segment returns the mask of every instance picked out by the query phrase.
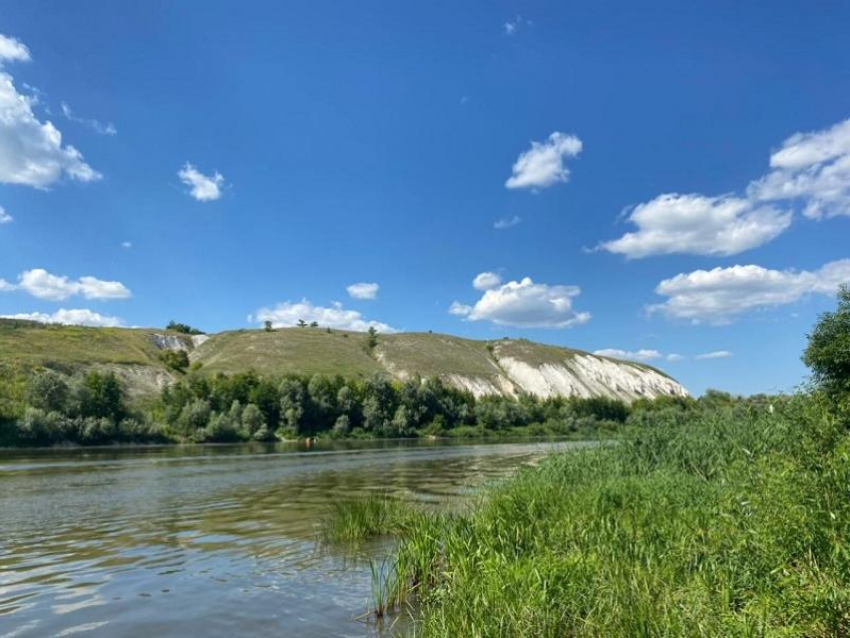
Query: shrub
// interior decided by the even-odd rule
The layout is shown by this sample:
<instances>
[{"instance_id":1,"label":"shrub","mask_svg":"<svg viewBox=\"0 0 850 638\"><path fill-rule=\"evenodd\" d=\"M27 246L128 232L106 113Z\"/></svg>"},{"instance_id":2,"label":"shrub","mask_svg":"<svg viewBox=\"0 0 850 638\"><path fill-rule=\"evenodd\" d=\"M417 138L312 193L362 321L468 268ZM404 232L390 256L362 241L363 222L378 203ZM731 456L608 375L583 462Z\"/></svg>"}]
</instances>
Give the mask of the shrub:
<instances>
[{"instance_id":1,"label":"shrub","mask_svg":"<svg viewBox=\"0 0 850 638\"><path fill-rule=\"evenodd\" d=\"M198 335L205 334L204 332L187 324L175 322L173 319L167 325L165 329L189 335Z\"/></svg>"},{"instance_id":2,"label":"shrub","mask_svg":"<svg viewBox=\"0 0 850 638\"><path fill-rule=\"evenodd\" d=\"M189 368L190 364L189 358L187 352L183 350L165 350L158 355L160 359L166 367L177 372L183 373Z\"/></svg>"}]
</instances>

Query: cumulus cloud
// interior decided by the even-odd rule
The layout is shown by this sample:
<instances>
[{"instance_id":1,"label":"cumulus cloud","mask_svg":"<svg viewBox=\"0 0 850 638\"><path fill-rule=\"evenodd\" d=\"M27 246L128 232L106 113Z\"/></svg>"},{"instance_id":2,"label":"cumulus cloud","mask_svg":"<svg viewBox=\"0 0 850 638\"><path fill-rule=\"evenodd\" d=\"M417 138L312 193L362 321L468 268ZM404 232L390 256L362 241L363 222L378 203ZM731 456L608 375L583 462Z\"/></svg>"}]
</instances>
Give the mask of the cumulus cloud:
<instances>
[{"instance_id":1,"label":"cumulus cloud","mask_svg":"<svg viewBox=\"0 0 850 638\"><path fill-rule=\"evenodd\" d=\"M637 231L628 233L618 239L600 244L600 248L634 258L673 253L733 255L769 242L787 229L791 222L792 213L774 208L779 204L791 207L798 204L807 218L818 219L850 215L850 118L825 130L791 135L770 157L770 171L748 185L744 196L707 196L700 194L665 194L635 207L628 219L638 227Z\"/></svg>"},{"instance_id":2,"label":"cumulus cloud","mask_svg":"<svg viewBox=\"0 0 850 638\"><path fill-rule=\"evenodd\" d=\"M725 350L721 350L697 355L695 358L698 360L706 360L726 358L732 357L733 353Z\"/></svg>"},{"instance_id":3,"label":"cumulus cloud","mask_svg":"<svg viewBox=\"0 0 850 638\"><path fill-rule=\"evenodd\" d=\"M101 327L120 327L125 325L123 320L117 317L100 314L88 309L60 309L51 314L37 312L0 315L2 318L34 321L42 323L47 323Z\"/></svg>"},{"instance_id":4,"label":"cumulus cloud","mask_svg":"<svg viewBox=\"0 0 850 638\"><path fill-rule=\"evenodd\" d=\"M476 290L487 290L499 286L502 282L501 276L499 274L492 272L482 272L475 277L472 284Z\"/></svg>"},{"instance_id":5,"label":"cumulus cloud","mask_svg":"<svg viewBox=\"0 0 850 638\"><path fill-rule=\"evenodd\" d=\"M25 45L15 38L0 34L0 62L11 61L20 61L25 62L31 59L30 53L28 49Z\"/></svg>"},{"instance_id":6,"label":"cumulus cloud","mask_svg":"<svg viewBox=\"0 0 850 638\"><path fill-rule=\"evenodd\" d=\"M117 130L112 122L105 124L94 118L83 118L79 117L75 114L67 103L61 102L61 108L64 116L70 121L81 124L91 129L101 135L113 136L117 134Z\"/></svg>"},{"instance_id":7,"label":"cumulus cloud","mask_svg":"<svg viewBox=\"0 0 850 638\"><path fill-rule=\"evenodd\" d=\"M455 301L449 309L450 314L463 317L468 321L489 321L497 325L531 328L567 328L587 322L591 317L590 313L575 311L572 306L572 299L580 294L580 290L577 286L536 284L527 277L518 282L512 281L487 289L479 300L473 305L468 305Z\"/></svg>"},{"instance_id":8,"label":"cumulus cloud","mask_svg":"<svg viewBox=\"0 0 850 638\"><path fill-rule=\"evenodd\" d=\"M347 286L346 290L351 298L363 300L372 300L376 299L380 287L378 283L363 283L357 283Z\"/></svg>"},{"instance_id":9,"label":"cumulus cloud","mask_svg":"<svg viewBox=\"0 0 850 638\"><path fill-rule=\"evenodd\" d=\"M512 170L512 176L506 181L505 186L510 189L529 188L539 189L551 186L569 180L569 169L563 164L566 158L577 156L581 151L583 146L582 141L574 135L568 135L557 131L552 133L545 142L531 141L531 148L520 155L514 164Z\"/></svg>"},{"instance_id":10,"label":"cumulus cloud","mask_svg":"<svg viewBox=\"0 0 850 638\"><path fill-rule=\"evenodd\" d=\"M4 285L0 285L0 291L20 290L40 299L55 301L61 301L73 296L81 296L87 299L107 300L112 299L123 299L131 297L131 291L118 281L107 281L88 276L73 280L65 276L54 275L41 268L25 271L19 275L17 284L13 285L1 280Z\"/></svg>"},{"instance_id":11,"label":"cumulus cloud","mask_svg":"<svg viewBox=\"0 0 850 638\"><path fill-rule=\"evenodd\" d=\"M522 218L516 215L515 216L502 218L494 222L494 228L498 230L502 230L510 228L517 225L521 223Z\"/></svg>"},{"instance_id":12,"label":"cumulus cloud","mask_svg":"<svg viewBox=\"0 0 850 638\"><path fill-rule=\"evenodd\" d=\"M771 173L751 184L748 190L750 196L760 201L799 200L804 204L804 213L807 217L818 219L839 216L850 216L850 118L825 130L807 133L798 133L785 140L780 149L772 154L770 159Z\"/></svg>"},{"instance_id":13,"label":"cumulus cloud","mask_svg":"<svg viewBox=\"0 0 850 638\"><path fill-rule=\"evenodd\" d=\"M649 306L648 311L660 313L672 319L719 324L727 323L746 313L793 303L810 294L834 295L841 284L850 282L850 258L828 263L816 271L772 270L756 265L737 266L683 273L662 281L656 288L655 292L668 298L665 302Z\"/></svg>"},{"instance_id":14,"label":"cumulus cloud","mask_svg":"<svg viewBox=\"0 0 850 638\"><path fill-rule=\"evenodd\" d=\"M342 304L336 302L327 307L313 305L307 298L299 302L282 302L271 308L261 308L254 315L249 317L249 321L260 323L271 320L273 327L286 327L297 326L300 320L309 323L316 322L322 327L326 327L361 332L365 332L371 327L380 332L386 333L397 332L394 328L384 323L365 319L360 312L343 308Z\"/></svg>"},{"instance_id":15,"label":"cumulus cloud","mask_svg":"<svg viewBox=\"0 0 850 638\"><path fill-rule=\"evenodd\" d=\"M189 193L193 198L199 201L211 201L219 199L222 194L222 188L224 184L224 177L217 171L210 176L205 175L198 171L195 166L187 161L182 168L178 171L178 176L184 184L190 188Z\"/></svg>"},{"instance_id":16,"label":"cumulus cloud","mask_svg":"<svg viewBox=\"0 0 850 638\"><path fill-rule=\"evenodd\" d=\"M730 196L708 197L696 194L665 194L635 207L628 218L639 230L602 244L603 249L632 258L663 254L733 255L766 243L785 231L791 223L792 214L766 205L759 205L749 200Z\"/></svg>"},{"instance_id":17,"label":"cumulus cloud","mask_svg":"<svg viewBox=\"0 0 850 638\"><path fill-rule=\"evenodd\" d=\"M4 208L0 205L0 224L9 223L13 221L13 217L6 212Z\"/></svg>"},{"instance_id":18,"label":"cumulus cloud","mask_svg":"<svg viewBox=\"0 0 850 638\"><path fill-rule=\"evenodd\" d=\"M71 145L63 145L61 132L49 121L43 122L36 117L32 109L36 99L19 93L10 74L0 69L0 182L25 185L45 190L64 176L83 182L95 181L103 176L86 163L81 153ZM0 35L0 68L7 62L25 62L30 60L29 50L16 39Z\"/></svg>"}]
</instances>

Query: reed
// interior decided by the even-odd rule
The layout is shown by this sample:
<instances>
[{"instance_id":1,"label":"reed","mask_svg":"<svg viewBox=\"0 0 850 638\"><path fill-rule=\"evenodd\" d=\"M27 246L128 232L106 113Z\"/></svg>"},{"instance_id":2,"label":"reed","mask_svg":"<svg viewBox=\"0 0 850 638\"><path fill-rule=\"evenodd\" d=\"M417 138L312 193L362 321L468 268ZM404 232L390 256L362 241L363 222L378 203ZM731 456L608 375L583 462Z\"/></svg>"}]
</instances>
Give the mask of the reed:
<instances>
[{"instance_id":1,"label":"reed","mask_svg":"<svg viewBox=\"0 0 850 638\"><path fill-rule=\"evenodd\" d=\"M646 417L616 445L557 455L491 489L468 514L419 514L405 519L405 525L356 525L358 535L370 528L400 535L394 566L382 586L395 605L416 598L419 612L412 633L428 637L489 636L837 636L850 634L850 497L850 437L815 395L779 399L772 407L743 403L688 413L686 425Z\"/></svg>"}]
</instances>

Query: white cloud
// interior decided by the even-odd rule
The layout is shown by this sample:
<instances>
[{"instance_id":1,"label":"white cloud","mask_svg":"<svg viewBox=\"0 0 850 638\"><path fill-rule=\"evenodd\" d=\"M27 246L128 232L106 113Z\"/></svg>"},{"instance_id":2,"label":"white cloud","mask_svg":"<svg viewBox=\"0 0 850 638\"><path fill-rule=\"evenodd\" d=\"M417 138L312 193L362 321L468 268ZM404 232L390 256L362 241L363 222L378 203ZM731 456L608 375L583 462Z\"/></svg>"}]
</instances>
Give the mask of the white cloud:
<instances>
[{"instance_id":1,"label":"white cloud","mask_svg":"<svg viewBox=\"0 0 850 638\"><path fill-rule=\"evenodd\" d=\"M498 230L508 229L521 223L522 220L520 216L514 215L515 216L502 218L494 222L494 228Z\"/></svg>"},{"instance_id":2,"label":"white cloud","mask_svg":"<svg viewBox=\"0 0 850 638\"><path fill-rule=\"evenodd\" d=\"M378 283L364 283L357 283L347 286L346 290L351 298L363 300L372 300L376 299L380 287Z\"/></svg>"},{"instance_id":3,"label":"white cloud","mask_svg":"<svg viewBox=\"0 0 850 638\"><path fill-rule=\"evenodd\" d=\"M721 255L733 255L769 242L787 229L791 222L792 213L775 209L774 204L801 205L805 216L816 219L850 215L850 118L824 130L808 133L798 133L788 138L770 157L770 172L747 185L745 197L665 194L637 206L628 218L639 228L616 240L602 243L599 248L633 257L677 253Z\"/></svg>"},{"instance_id":4,"label":"white cloud","mask_svg":"<svg viewBox=\"0 0 850 638\"><path fill-rule=\"evenodd\" d=\"M718 324L728 323L738 316L754 311L794 303L808 294L818 294L833 295L841 284L850 282L850 258L831 262L816 271L772 270L756 265L736 266L683 273L659 283L655 292L669 298L665 302L649 306L648 311L661 313L669 318Z\"/></svg>"},{"instance_id":5,"label":"white cloud","mask_svg":"<svg viewBox=\"0 0 850 638\"><path fill-rule=\"evenodd\" d=\"M128 241L124 241L121 243L121 247L125 249L131 249L133 246L132 242Z\"/></svg>"},{"instance_id":6,"label":"white cloud","mask_svg":"<svg viewBox=\"0 0 850 638\"><path fill-rule=\"evenodd\" d=\"M8 292L16 290L17 287L4 279L0 278L0 292Z\"/></svg>"},{"instance_id":7,"label":"white cloud","mask_svg":"<svg viewBox=\"0 0 850 638\"><path fill-rule=\"evenodd\" d=\"M45 190L65 175L78 181L87 182L99 180L102 176L85 162L81 153L71 145L62 145L62 134L50 121L42 122L37 119L32 109L36 99L19 93L15 87L13 77L4 71L0 71L0 182L26 185ZM29 61L29 50L14 38L0 35L0 64L11 61Z\"/></svg>"},{"instance_id":8,"label":"white cloud","mask_svg":"<svg viewBox=\"0 0 850 638\"><path fill-rule=\"evenodd\" d=\"M607 357L640 361L648 361L662 358L663 356L659 351L650 349L642 349L635 351L627 351L619 349L609 349L596 350L593 354Z\"/></svg>"},{"instance_id":9,"label":"white cloud","mask_svg":"<svg viewBox=\"0 0 850 638\"><path fill-rule=\"evenodd\" d=\"M583 144L579 138L573 135L569 135L556 131L551 134L546 142L531 141L531 148L520 155L514 164L512 170L512 176L506 181L505 186L510 189L523 188L545 188L561 182L566 182L569 178L569 171L564 164L564 159L568 157L575 157L581 152Z\"/></svg>"},{"instance_id":10,"label":"white cloud","mask_svg":"<svg viewBox=\"0 0 850 638\"><path fill-rule=\"evenodd\" d=\"M473 311L473 307L459 302L454 300L450 306L448 312L453 315L458 316L464 317L469 315Z\"/></svg>"},{"instance_id":11,"label":"white cloud","mask_svg":"<svg viewBox=\"0 0 850 638\"><path fill-rule=\"evenodd\" d=\"M64 115L69 121L81 124L93 130L100 135L104 135L113 136L117 134L117 130L111 122L104 124L96 119L92 118L82 118L75 115L70 107L66 102L61 102L61 108Z\"/></svg>"},{"instance_id":12,"label":"white cloud","mask_svg":"<svg viewBox=\"0 0 850 638\"><path fill-rule=\"evenodd\" d=\"M789 227L793 214L765 205L759 205L749 200L730 196L708 197L697 194L665 194L635 207L628 219L637 226L638 230L601 245L603 249L635 258L664 254L733 255L769 242Z\"/></svg>"},{"instance_id":13,"label":"white cloud","mask_svg":"<svg viewBox=\"0 0 850 638\"><path fill-rule=\"evenodd\" d=\"M360 312L344 309L340 303L336 302L329 307L315 306L308 299L304 299L300 302L283 302L278 304L273 308L261 308L254 315L249 317L249 321L260 323L271 321L274 327L289 327L298 325L299 319L309 323L316 321L322 328L327 327L345 330L364 332L373 327L380 332L386 333L395 332L394 328L384 323L364 319Z\"/></svg>"},{"instance_id":14,"label":"white cloud","mask_svg":"<svg viewBox=\"0 0 850 638\"><path fill-rule=\"evenodd\" d=\"M178 176L184 184L190 187L189 194L198 201L210 201L219 199L222 194L221 189L224 183L224 178L219 172L215 172L212 176L207 176L201 173L191 163L187 162L178 172Z\"/></svg>"},{"instance_id":15,"label":"white cloud","mask_svg":"<svg viewBox=\"0 0 850 638\"><path fill-rule=\"evenodd\" d=\"M2 318L34 321L44 323L52 323L68 325L76 325L102 327L120 327L125 325L123 320L117 317L100 314L88 309L60 309L51 314L37 312L0 315Z\"/></svg>"},{"instance_id":16,"label":"white cloud","mask_svg":"<svg viewBox=\"0 0 850 638\"><path fill-rule=\"evenodd\" d=\"M685 356L677 353L671 353L666 356L666 360L670 362L677 362L685 360L686 358Z\"/></svg>"},{"instance_id":17,"label":"white cloud","mask_svg":"<svg viewBox=\"0 0 850 638\"><path fill-rule=\"evenodd\" d=\"M0 224L9 223L13 221L13 217L6 212L4 208L0 205Z\"/></svg>"},{"instance_id":18,"label":"white cloud","mask_svg":"<svg viewBox=\"0 0 850 638\"><path fill-rule=\"evenodd\" d=\"M590 321L591 313L577 313L572 307L572 299L581 293L577 286L537 284L527 277L518 282L512 281L485 291L482 297L472 306L454 302L449 309L450 314L463 317L468 321L478 321L485 320L501 326L511 326L531 328L567 328Z\"/></svg>"},{"instance_id":19,"label":"white cloud","mask_svg":"<svg viewBox=\"0 0 850 638\"><path fill-rule=\"evenodd\" d=\"M761 201L780 200L801 200L804 204L804 215L816 219L850 215L850 118L825 130L809 133L797 133L783 142L782 147L771 155L770 164L772 171L761 179L751 184L748 190L750 196Z\"/></svg>"},{"instance_id":20,"label":"white cloud","mask_svg":"<svg viewBox=\"0 0 850 638\"><path fill-rule=\"evenodd\" d=\"M734 356L731 352L723 350L696 355L698 356L694 357L698 360L707 360L724 358L728 358Z\"/></svg>"},{"instance_id":21,"label":"white cloud","mask_svg":"<svg viewBox=\"0 0 850 638\"><path fill-rule=\"evenodd\" d=\"M15 38L0 34L0 62L7 61L28 61L31 59L29 50L25 45Z\"/></svg>"},{"instance_id":22,"label":"white cloud","mask_svg":"<svg viewBox=\"0 0 850 638\"><path fill-rule=\"evenodd\" d=\"M40 299L55 301L61 301L73 296L81 296L87 299L97 299L101 300L130 298L132 292L120 282L102 280L89 276L85 276L73 281L65 276L54 275L43 269L33 269L19 274L17 286L4 281L5 287L0 285L0 291L20 290Z\"/></svg>"},{"instance_id":23,"label":"white cloud","mask_svg":"<svg viewBox=\"0 0 850 638\"><path fill-rule=\"evenodd\" d=\"M472 284L476 290L487 290L494 288L502 283L502 279L499 274L492 272L482 272L475 277Z\"/></svg>"}]
</instances>

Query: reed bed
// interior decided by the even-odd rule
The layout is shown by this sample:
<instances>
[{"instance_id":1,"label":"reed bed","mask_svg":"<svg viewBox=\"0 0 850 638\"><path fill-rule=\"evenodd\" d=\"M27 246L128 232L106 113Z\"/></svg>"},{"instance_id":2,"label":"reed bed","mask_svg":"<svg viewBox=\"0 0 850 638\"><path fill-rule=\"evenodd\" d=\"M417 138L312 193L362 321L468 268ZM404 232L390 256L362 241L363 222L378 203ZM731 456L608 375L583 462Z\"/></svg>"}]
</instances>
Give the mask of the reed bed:
<instances>
[{"instance_id":1,"label":"reed bed","mask_svg":"<svg viewBox=\"0 0 850 638\"><path fill-rule=\"evenodd\" d=\"M416 600L413 634L430 637L695 636L850 636L850 441L845 428L814 394L775 399L772 404L742 402L717 408L647 414L614 445L554 455L537 467L525 469L485 493L476 507L466 513L405 513L399 505L353 504L328 523L348 541L378 533L399 536L392 567L379 570L382 615Z\"/></svg>"}]
</instances>

